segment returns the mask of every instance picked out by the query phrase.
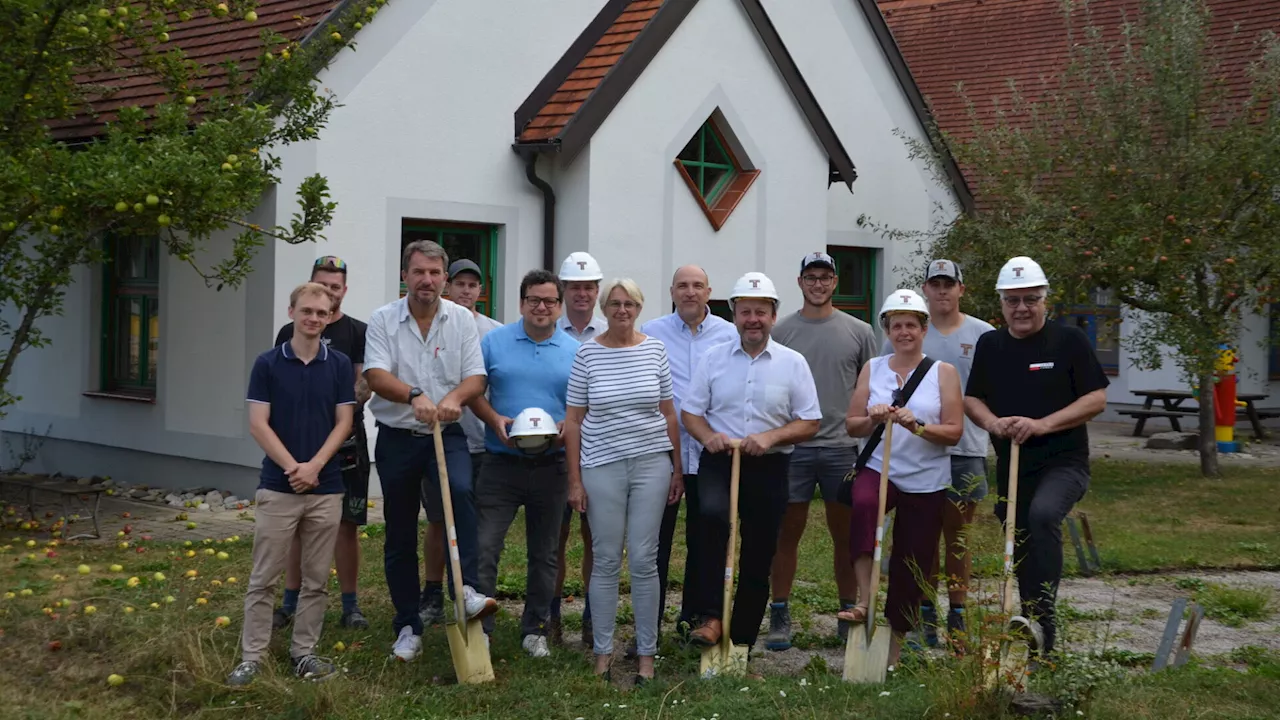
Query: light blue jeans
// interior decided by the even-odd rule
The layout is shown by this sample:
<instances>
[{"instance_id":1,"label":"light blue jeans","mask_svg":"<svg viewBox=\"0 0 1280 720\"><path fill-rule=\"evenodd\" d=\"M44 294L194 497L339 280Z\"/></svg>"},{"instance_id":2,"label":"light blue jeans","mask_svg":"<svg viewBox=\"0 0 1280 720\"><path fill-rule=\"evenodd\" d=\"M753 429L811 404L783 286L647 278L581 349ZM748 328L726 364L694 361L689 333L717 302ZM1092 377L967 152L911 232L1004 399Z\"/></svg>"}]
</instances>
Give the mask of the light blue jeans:
<instances>
[{"instance_id":1,"label":"light blue jeans","mask_svg":"<svg viewBox=\"0 0 1280 720\"><path fill-rule=\"evenodd\" d=\"M629 562L632 605L635 619L638 656L654 656L657 650L660 585L657 568L659 537L673 470L670 453L665 451L642 455L582 470L582 478L587 497L587 514L592 530L594 561L589 588L590 604L593 610L594 652L598 655L612 654L622 555L625 538Z\"/></svg>"}]
</instances>

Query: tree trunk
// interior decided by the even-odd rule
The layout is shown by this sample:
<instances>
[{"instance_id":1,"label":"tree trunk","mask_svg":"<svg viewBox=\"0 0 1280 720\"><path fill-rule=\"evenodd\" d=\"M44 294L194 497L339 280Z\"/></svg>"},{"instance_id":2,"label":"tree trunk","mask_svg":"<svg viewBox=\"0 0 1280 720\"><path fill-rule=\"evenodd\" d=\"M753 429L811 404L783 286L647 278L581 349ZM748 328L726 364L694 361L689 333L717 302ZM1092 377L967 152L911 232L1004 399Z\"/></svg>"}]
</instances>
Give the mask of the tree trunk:
<instances>
[{"instance_id":1,"label":"tree trunk","mask_svg":"<svg viewBox=\"0 0 1280 720\"><path fill-rule=\"evenodd\" d=\"M0 368L0 391L7 389L7 382L12 373L16 361L20 353L26 348L34 322L40 314L40 309L45 303L52 289L46 288L36 292L37 296L29 301L23 314L21 322L11 335L11 341L9 349ZM0 392L0 396L12 400L11 396ZM5 413L4 408L0 404L0 417Z\"/></svg>"},{"instance_id":2,"label":"tree trunk","mask_svg":"<svg viewBox=\"0 0 1280 720\"><path fill-rule=\"evenodd\" d=\"M1199 451L1202 476L1209 477L1216 477L1220 475L1216 440L1215 436L1214 397L1214 378L1212 374L1202 374L1199 379Z\"/></svg>"}]
</instances>

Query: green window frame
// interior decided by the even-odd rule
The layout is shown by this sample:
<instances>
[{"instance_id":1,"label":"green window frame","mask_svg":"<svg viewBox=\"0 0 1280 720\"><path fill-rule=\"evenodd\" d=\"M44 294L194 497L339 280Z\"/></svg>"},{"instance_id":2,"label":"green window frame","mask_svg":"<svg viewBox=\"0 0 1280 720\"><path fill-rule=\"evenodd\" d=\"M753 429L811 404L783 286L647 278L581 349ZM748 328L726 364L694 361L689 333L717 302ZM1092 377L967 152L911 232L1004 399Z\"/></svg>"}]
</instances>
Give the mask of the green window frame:
<instances>
[{"instance_id":1,"label":"green window frame","mask_svg":"<svg viewBox=\"0 0 1280 720\"><path fill-rule=\"evenodd\" d=\"M450 263L463 258L469 259L476 263L484 274L482 291L475 308L481 313L494 318L497 302L497 260L498 226L437 220L402 218L401 249L416 240L429 240L441 245L448 253ZM401 280L398 297L403 297L408 293L405 284Z\"/></svg>"},{"instance_id":2,"label":"green window frame","mask_svg":"<svg viewBox=\"0 0 1280 720\"><path fill-rule=\"evenodd\" d=\"M160 316L159 285L160 243L157 236L109 236L104 241L102 324L100 382L101 391L148 398L155 398L159 356Z\"/></svg>"},{"instance_id":3,"label":"green window frame","mask_svg":"<svg viewBox=\"0 0 1280 720\"><path fill-rule=\"evenodd\" d=\"M708 119L676 158L688 174L694 188L708 206L715 205L720 196L741 170L713 120Z\"/></svg>"},{"instance_id":4,"label":"green window frame","mask_svg":"<svg viewBox=\"0 0 1280 720\"><path fill-rule=\"evenodd\" d=\"M836 262L836 273L839 279L833 300L834 307L876 326L874 319L876 290L875 286L877 251L871 248L828 246L827 252Z\"/></svg>"}]
</instances>

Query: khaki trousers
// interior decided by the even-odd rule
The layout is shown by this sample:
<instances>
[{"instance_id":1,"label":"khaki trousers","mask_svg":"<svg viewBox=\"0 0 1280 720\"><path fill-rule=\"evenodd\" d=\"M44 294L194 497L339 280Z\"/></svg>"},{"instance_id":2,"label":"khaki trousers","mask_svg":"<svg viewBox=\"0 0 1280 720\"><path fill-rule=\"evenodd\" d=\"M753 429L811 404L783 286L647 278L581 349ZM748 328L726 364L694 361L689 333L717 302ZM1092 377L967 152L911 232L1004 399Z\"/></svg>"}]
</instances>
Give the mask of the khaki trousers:
<instances>
[{"instance_id":1,"label":"khaki trousers","mask_svg":"<svg viewBox=\"0 0 1280 720\"><path fill-rule=\"evenodd\" d=\"M290 654L293 659L313 653L321 634L326 607L329 572L342 511L342 494L292 494L260 489L255 494L255 528L252 570L245 599L242 639L242 661L260 661L270 643L275 585L285 568L292 538L297 534L301 547L302 584L295 616Z\"/></svg>"}]
</instances>

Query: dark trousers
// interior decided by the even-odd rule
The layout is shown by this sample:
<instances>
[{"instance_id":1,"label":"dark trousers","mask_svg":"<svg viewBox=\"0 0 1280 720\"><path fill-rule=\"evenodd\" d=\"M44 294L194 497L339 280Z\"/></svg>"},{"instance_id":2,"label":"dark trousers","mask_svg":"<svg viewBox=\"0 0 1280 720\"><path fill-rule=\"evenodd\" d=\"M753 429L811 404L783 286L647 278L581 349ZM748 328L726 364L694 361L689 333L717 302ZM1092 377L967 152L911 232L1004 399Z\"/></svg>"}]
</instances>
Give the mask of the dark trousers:
<instances>
[{"instance_id":1,"label":"dark trousers","mask_svg":"<svg viewBox=\"0 0 1280 720\"><path fill-rule=\"evenodd\" d=\"M685 530L686 556L683 584L680 620L692 622L690 591L691 567L695 565L697 533L695 519L698 513L697 490L697 474L686 474L682 477L686 488L683 500L687 507ZM658 554L657 560L661 594L658 619L660 630L665 611L670 557L681 501L666 507L660 530Z\"/></svg>"},{"instance_id":2,"label":"dark trousers","mask_svg":"<svg viewBox=\"0 0 1280 720\"><path fill-rule=\"evenodd\" d=\"M1034 473L1020 474L1015 536L1014 558L1023 615L1039 621L1044 632L1044 653L1053 650L1056 633L1055 602L1063 567L1062 524L1073 506L1086 494L1090 480L1089 467L1074 464L1038 469ZM995 506L996 516L1003 522L1007 516L1007 476L999 479L999 495L1001 499Z\"/></svg>"},{"instance_id":3,"label":"dark trousers","mask_svg":"<svg viewBox=\"0 0 1280 720\"><path fill-rule=\"evenodd\" d=\"M567 500L567 472L563 455L535 459L505 454L491 453L486 455L476 485L476 506L478 521L479 555L478 590L486 595L495 596L499 562L507 533L520 507L524 506L527 556L525 605L521 622L522 635L546 635L545 624L549 614L558 569L557 554L562 510ZM483 620L485 632L492 632L495 618L491 615Z\"/></svg>"},{"instance_id":4,"label":"dark trousers","mask_svg":"<svg viewBox=\"0 0 1280 720\"><path fill-rule=\"evenodd\" d=\"M889 567L888 588L884 612L893 631L905 633L918 625L919 616L918 609L928 587L934 582L928 575L936 558L947 496L946 488L930 493L908 493L899 491L890 480L886 501L886 513L895 510ZM873 552L877 525L880 472L864 467L854 478L850 531L850 555L852 559Z\"/></svg>"},{"instance_id":5,"label":"dark trousers","mask_svg":"<svg viewBox=\"0 0 1280 720\"><path fill-rule=\"evenodd\" d=\"M736 586L732 609L730 636L733 644L754 646L769 599L769 578L783 516L787 507L789 455L776 453L759 457L743 456L741 460L739 491L739 535L741 539ZM686 568L693 587L691 612L709 617L721 618L725 562L728 548L731 458L729 454L712 454L704 451L701 456L697 487L697 504L698 562L694 568Z\"/></svg>"},{"instance_id":6,"label":"dark trousers","mask_svg":"<svg viewBox=\"0 0 1280 720\"><path fill-rule=\"evenodd\" d=\"M403 627L411 626L415 634L422 634L422 624L418 613L420 580L418 516L425 495L432 493L439 497L439 476L432 433L416 434L412 431L388 427L380 424L375 456L383 492L386 533L384 551L384 573L395 611L394 632L398 634ZM477 583L477 528L471 477L471 458L461 426L452 423L444 428L442 435L452 500L458 547L464 584L475 587ZM446 569L452 560L446 554Z\"/></svg>"}]
</instances>

